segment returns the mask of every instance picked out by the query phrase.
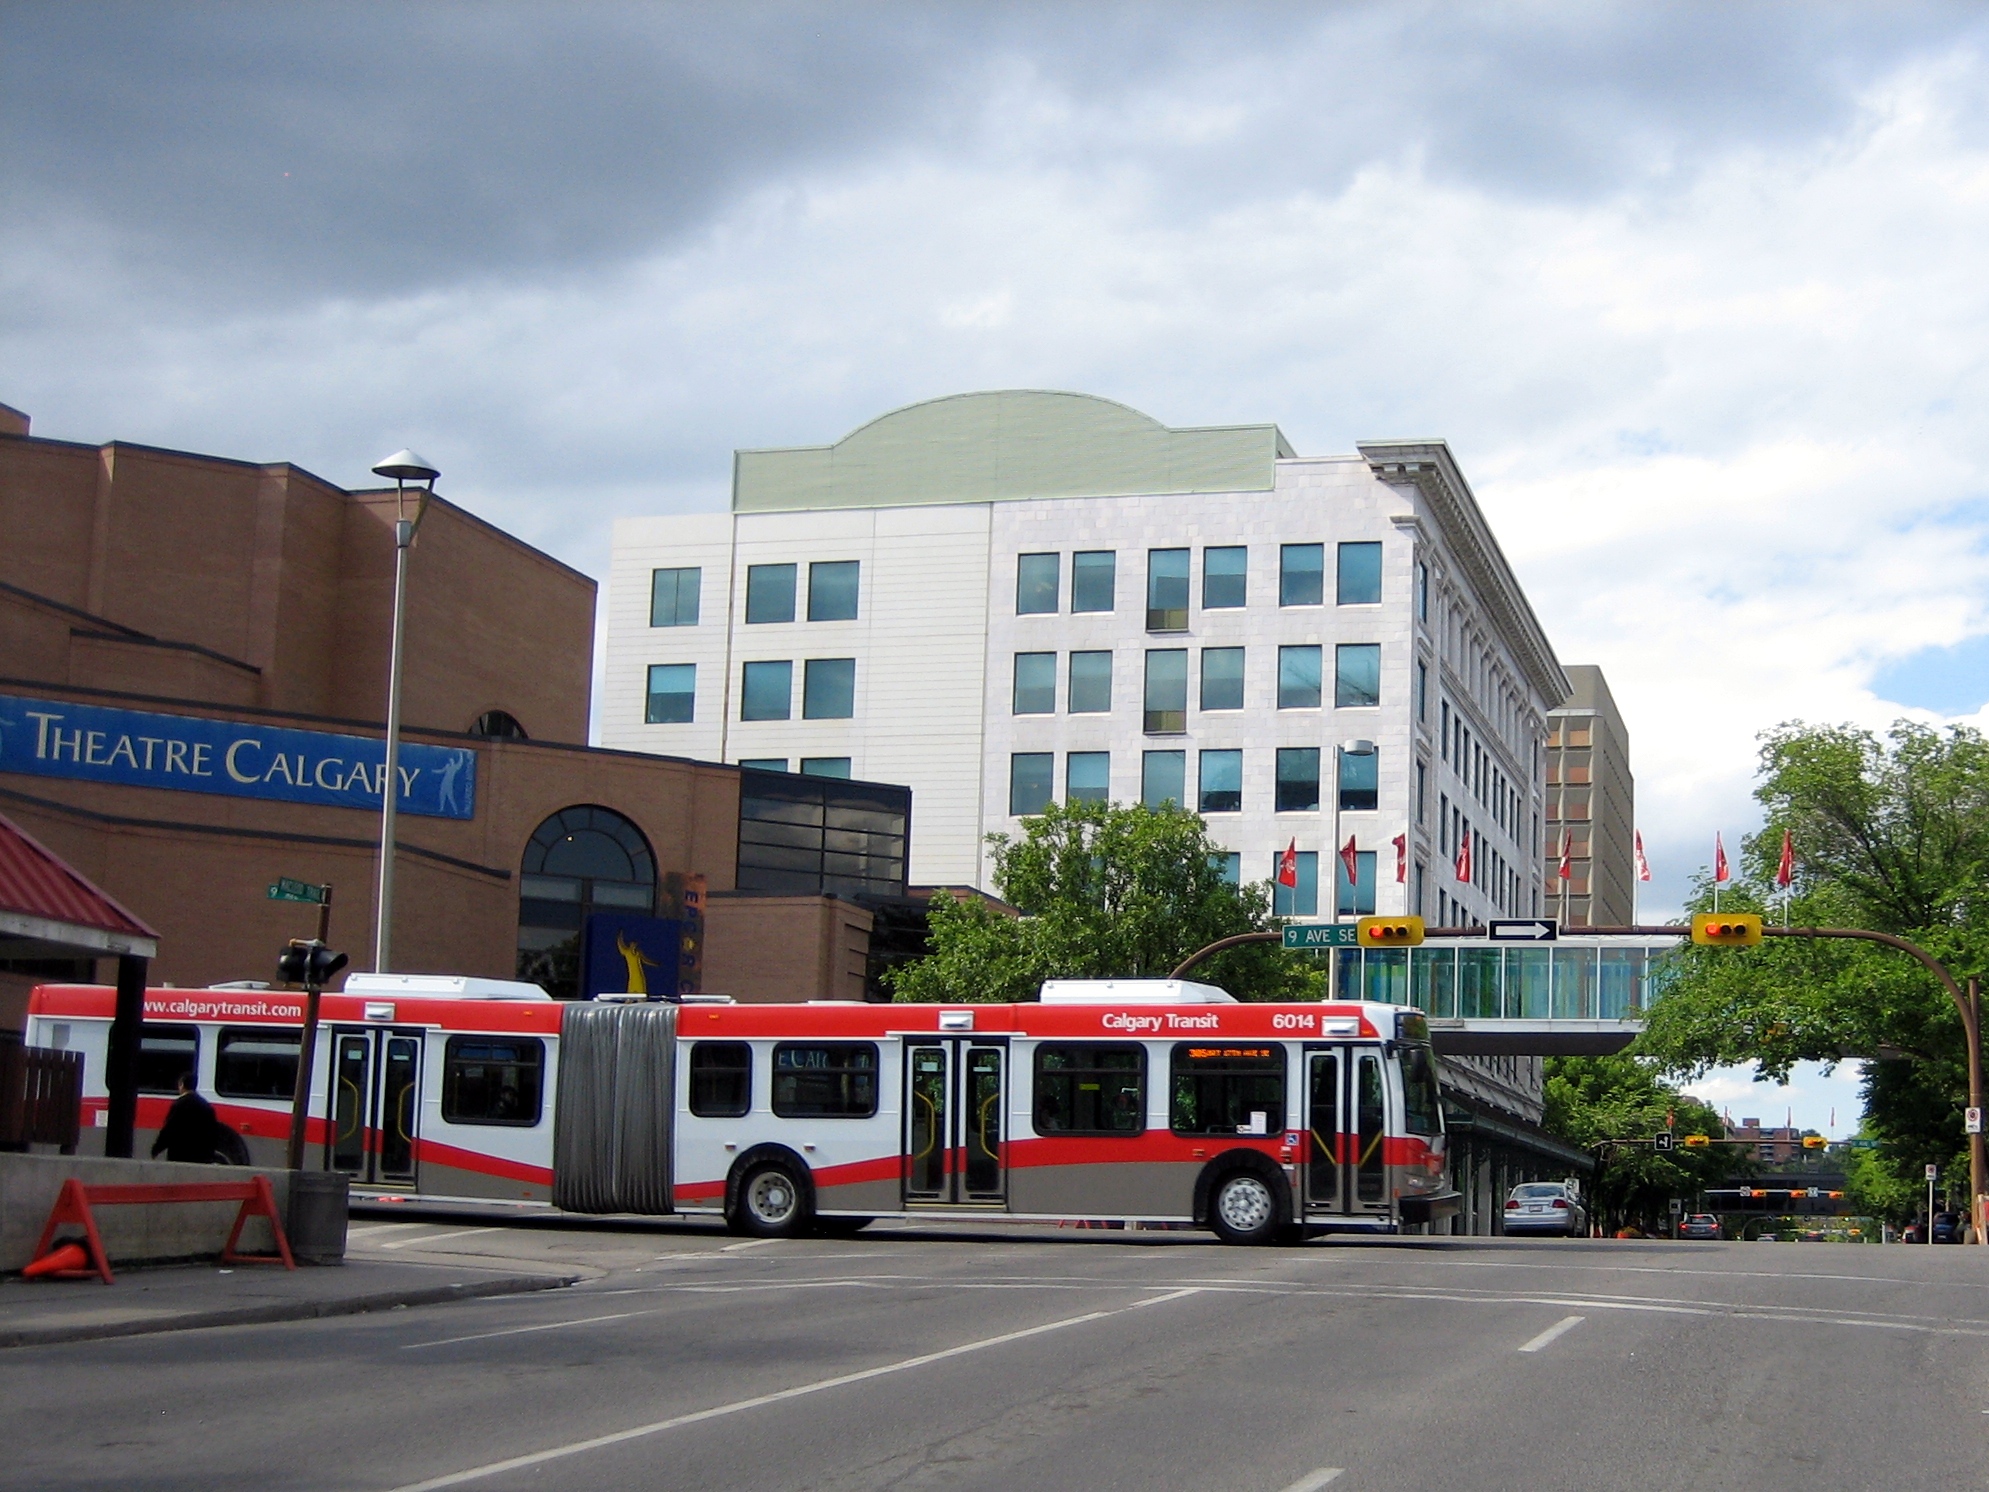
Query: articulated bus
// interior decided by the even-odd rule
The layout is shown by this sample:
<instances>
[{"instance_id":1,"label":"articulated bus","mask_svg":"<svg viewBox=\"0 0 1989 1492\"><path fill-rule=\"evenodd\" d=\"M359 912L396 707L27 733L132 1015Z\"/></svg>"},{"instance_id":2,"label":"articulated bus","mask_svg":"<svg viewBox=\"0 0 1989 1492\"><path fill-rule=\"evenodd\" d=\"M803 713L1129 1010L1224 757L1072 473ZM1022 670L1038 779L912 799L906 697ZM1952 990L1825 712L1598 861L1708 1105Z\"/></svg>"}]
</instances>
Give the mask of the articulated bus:
<instances>
[{"instance_id":1,"label":"articulated bus","mask_svg":"<svg viewBox=\"0 0 1989 1492\"><path fill-rule=\"evenodd\" d=\"M1008 1005L554 1001L535 985L429 976L357 975L323 998L307 1132L311 1165L347 1173L356 1195L540 1204L580 1213L715 1215L750 1236L854 1231L882 1213L1198 1225L1233 1243L1271 1243L1329 1231L1386 1233L1438 1223L1455 1214L1434 1056L1421 1012L1378 1003L1254 1004L1188 981L1050 981L1036 1003ZM302 1023L302 994L240 986L147 991L141 1045L139 1131L159 1127L181 1072L190 1071L226 1126L220 1160L283 1164ZM106 1122L105 1058L114 991L52 984L31 995L28 1041L85 1053L84 1125Z\"/></svg>"}]
</instances>

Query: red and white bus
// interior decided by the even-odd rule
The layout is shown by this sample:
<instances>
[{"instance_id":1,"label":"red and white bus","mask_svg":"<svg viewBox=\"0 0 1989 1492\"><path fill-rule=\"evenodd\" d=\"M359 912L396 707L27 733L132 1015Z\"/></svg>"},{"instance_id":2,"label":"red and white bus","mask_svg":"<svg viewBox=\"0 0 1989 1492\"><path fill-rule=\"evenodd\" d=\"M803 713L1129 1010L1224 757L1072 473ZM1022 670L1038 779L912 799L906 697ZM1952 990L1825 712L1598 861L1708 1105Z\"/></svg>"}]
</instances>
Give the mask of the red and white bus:
<instances>
[{"instance_id":1,"label":"red and white bus","mask_svg":"<svg viewBox=\"0 0 1989 1492\"><path fill-rule=\"evenodd\" d=\"M1235 1243L1264 1243L1325 1231L1397 1232L1454 1215L1435 1062L1424 1017L1414 1009L1371 1003L1251 1004L1189 981L1051 981L1036 1004L955 1006L551 1001L535 986L431 976L351 976L344 991L324 995L307 1135L313 1164L350 1174L355 1193L538 1203L583 1213L714 1214L754 1236L854 1230L881 1213L1196 1223ZM250 987L148 990L141 1048L139 1130L157 1130L183 1070L241 1139L231 1159L282 1164L302 1018L301 994ZM31 996L28 1041L85 1053L85 1126L105 1122L104 1061L115 992L101 987L42 986Z\"/></svg>"}]
</instances>

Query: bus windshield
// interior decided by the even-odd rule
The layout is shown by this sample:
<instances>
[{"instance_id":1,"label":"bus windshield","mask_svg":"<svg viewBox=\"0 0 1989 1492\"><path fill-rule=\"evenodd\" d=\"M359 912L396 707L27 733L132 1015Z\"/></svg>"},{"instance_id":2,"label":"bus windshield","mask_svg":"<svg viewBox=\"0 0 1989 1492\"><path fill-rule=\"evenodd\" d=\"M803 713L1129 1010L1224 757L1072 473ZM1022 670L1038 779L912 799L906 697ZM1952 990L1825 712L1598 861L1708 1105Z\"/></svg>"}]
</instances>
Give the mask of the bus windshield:
<instances>
[{"instance_id":1,"label":"bus windshield","mask_svg":"<svg viewBox=\"0 0 1989 1492\"><path fill-rule=\"evenodd\" d=\"M1404 1129L1407 1133L1426 1137L1442 1133L1438 1085L1430 1050L1424 1046L1408 1046L1402 1052L1401 1067L1403 1094Z\"/></svg>"}]
</instances>

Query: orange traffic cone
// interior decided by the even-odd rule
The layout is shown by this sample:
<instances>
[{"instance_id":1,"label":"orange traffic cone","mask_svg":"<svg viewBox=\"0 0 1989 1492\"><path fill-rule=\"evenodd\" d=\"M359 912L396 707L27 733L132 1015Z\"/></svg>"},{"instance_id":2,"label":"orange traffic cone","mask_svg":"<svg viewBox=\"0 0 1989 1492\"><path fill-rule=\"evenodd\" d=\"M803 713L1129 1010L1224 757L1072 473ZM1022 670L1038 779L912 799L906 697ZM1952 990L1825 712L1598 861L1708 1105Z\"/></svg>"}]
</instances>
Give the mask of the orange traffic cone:
<instances>
[{"instance_id":1,"label":"orange traffic cone","mask_svg":"<svg viewBox=\"0 0 1989 1492\"><path fill-rule=\"evenodd\" d=\"M22 1269L22 1278L32 1278L74 1271L89 1271L90 1266L87 1253L81 1245L74 1243L64 1243Z\"/></svg>"}]
</instances>

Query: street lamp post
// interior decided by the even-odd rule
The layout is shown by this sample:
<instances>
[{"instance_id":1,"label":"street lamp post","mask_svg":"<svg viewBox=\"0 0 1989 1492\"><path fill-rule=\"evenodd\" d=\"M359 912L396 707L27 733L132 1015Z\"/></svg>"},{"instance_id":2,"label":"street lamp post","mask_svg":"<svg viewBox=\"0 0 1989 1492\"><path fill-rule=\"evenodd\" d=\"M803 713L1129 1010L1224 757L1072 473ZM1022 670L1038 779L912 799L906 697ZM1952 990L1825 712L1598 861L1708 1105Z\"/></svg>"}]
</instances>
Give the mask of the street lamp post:
<instances>
[{"instance_id":1,"label":"street lamp post","mask_svg":"<svg viewBox=\"0 0 1989 1492\"><path fill-rule=\"evenodd\" d=\"M1341 788L1342 761L1345 756L1374 756L1377 747L1371 739L1353 738L1341 742L1335 747L1332 789L1333 795L1333 831L1331 849L1332 868L1330 873L1333 901L1332 921L1339 922L1338 873L1340 864L1341 842L1340 838L1342 793ZM1350 875L1350 880L1357 894L1357 883Z\"/></svg>"},{"instance_id":2,"label":"street lamp post","mask_svg":"<svg viewBox=\"0 0 1989 1492\"><path fill-rule=\"evenodd\" d=\"M440 471L411 450L403 449L372 467L374 474L395 479L397 492L396 553L386 724L382 815L374 968L375 973L390 972L390 964L398 787L398 765L403 657L405 590L408 553ZM414 520L408 519L405 509L406 486L410 482L423 483Z\"/></svg>"}]
</instances>

